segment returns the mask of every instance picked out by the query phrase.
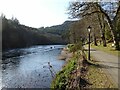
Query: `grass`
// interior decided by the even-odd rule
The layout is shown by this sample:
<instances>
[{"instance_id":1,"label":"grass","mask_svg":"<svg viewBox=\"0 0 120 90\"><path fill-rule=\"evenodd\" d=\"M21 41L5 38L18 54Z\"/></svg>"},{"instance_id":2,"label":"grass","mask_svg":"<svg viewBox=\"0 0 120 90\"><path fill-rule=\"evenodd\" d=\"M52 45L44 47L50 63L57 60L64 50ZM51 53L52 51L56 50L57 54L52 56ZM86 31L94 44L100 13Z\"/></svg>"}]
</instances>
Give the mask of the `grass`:
<instances>
[{"instance_id":1,"label":"grass","mask_svg":"<svg viewBox=\"0 0 120 90\"><path fill-rule=\"evenodd\" d=\"M91 57L91 61L88 61L89 65L88 63L88 68L87 73L85 77L85 79L87 79L91 85L90 85L86 88L91 88L89 89L94 88L117 88L111 79L111 78L108 77L108 74L107 76L104 70L103 72L103 70L97 62L96 63L93 57ZM70 83L73 77L76 77L74 72L74 75L72 72L76 70L77 71L77 67L80 67L78 66L81 61L79 61L80 55L81 54L75 54L63 68L63 69L56 74L56 76L52 82L51 87L51 89L65 90L69 85L69 88L72 84ZM87 56L87 54L89 53L85 52L86 58ZM79 72L75 72L77 73Z\"/></svg>"},{"instance_id":2,"label":"grass","mask_svg":"<svg viewBox=\"0 0 120 90\"><path fill-rule=\"evenodd\" d=\"M113 83L113 81L109 79L105 73L104 74L103 70L95 65L90 65L89 68L88 72L86 77L92 85L88 87L91 88L117 88Z\"/></svg>"},{"instance_id":3,"label":"grass","mask_svg":"<svg viewBox=\"0 0 120 90\"><path fill-rule=\"evenodd\" d=\"M68 83L68 81L71 75L70 73L76 68L77 60L77 58L79 57L75 56L72 58L71 59L65 66L64 68L63 66L63 68L56 76L51 85L51 88L54 89L61 89L59 90L65 89Z\"/></svg>"},{"instance_id":4,"label":"grass","mask_svg":"<svg viewBox=\"0 0 120 90\"><path fill-rule=\"evenodd\" d=\"M117 88L115 84L113 82L110 77L109 78L107 74L106 76L105 70L103 70L96 60L95 60L92 56L90 61L88 60L89 65L88 66L88 71L86 77L86 78L92 85L89 86L89 88ZM89 53L85 52L86 56L87 56L87 54Z\"/></svg>"},{"instance_id":5,"label":"grass","mask_svg":"<svg viewBox=\"0 0 120 90\"><path fill-rule=\"evenodd\" d=\"M96 49L99 50L103 51L110 54L117 56L120 56L120 51L116 50L111 46L112 44L113 43L109 43L108 42L107 47L103 47L102 45L95 46L92 44L91 43L91 47Z\"/></svg>"}]
</instances>

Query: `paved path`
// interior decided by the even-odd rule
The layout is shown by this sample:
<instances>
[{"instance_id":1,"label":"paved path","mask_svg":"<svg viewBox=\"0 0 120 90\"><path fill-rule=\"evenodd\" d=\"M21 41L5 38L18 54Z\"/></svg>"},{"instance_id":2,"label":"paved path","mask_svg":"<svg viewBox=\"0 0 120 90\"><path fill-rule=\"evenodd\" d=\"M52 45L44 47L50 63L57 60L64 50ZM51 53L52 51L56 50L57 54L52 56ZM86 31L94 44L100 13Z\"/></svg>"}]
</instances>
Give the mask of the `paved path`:
<instances>
[{"instance_id":1,"label":"paved path","mask_svg":"<svg viewBox=\"0 0 120 90\"><path fill-rule=\"evenodd\" d=\"M118 69L119 70L119 74L120 72L120 66L119 68L120 64L120 60L118 63L118 59L120 59L120 57L118 58L117 56L111 55L102 51L94 50L96 49L91 49L91 56L93 56L101 65L103 69L104 70L105 70L108 75L112 77L111 78L114 82L114 84L115 82L118 88L118 83L120 87L119 79L120 81L120 78L117 76L120 76L118 73Z\"/></svg>"}]
</instances>

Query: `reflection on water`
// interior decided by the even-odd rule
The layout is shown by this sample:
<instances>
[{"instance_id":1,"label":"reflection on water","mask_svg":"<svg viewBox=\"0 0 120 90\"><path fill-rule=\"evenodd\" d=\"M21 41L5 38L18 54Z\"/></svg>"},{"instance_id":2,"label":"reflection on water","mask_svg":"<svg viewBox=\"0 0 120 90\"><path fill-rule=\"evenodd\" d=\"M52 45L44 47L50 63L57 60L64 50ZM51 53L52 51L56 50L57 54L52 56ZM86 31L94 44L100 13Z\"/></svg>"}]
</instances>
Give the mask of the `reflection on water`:
<instances>
[{"instance_id":1,"label":"reflection on water","mask_svg":"<svg viewBox=\"0 0 120 90\"><path fill-rule=\"evenodd\" d=\"M52 79L51 72L50 72L48 63L49 61L55 71L56 72L57 72L61 69L63 64L64 64L64 61L58 60L57 61L57 56L60 54L61 48L65 47L62 45L46 45L44 46L37 46L29 48L19 49L10 50L3 53L2 71L2 87L9 88L49 88Z\"/></svg>"}]
</instances>

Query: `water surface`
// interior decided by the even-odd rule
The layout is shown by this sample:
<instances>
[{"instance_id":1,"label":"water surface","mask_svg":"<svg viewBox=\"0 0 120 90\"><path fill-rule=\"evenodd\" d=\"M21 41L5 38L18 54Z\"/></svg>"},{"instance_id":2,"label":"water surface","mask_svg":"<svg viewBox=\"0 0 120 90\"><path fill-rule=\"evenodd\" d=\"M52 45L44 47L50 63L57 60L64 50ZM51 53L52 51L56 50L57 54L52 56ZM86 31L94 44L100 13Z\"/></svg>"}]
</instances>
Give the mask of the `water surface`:
<instances>
[{"instance_id":1,"label":"water surface","mask_svg":"<svg viewBox=\"0 0 120 90\"><path fill-rule=\"evenodd\" d=\"M49 88L52 80L53 75L60 70L65 62L61 60L58 60L57 58L61 51L61 49L65 46L63 45L45 45L43 46L36 46L28 48L16 49L10 50L3 53L3 61L1 65L2 65L2 87L7 88ZM49 61L52 67L50 69L50 66L48 64Z\"/></svg>"}]
</instances>

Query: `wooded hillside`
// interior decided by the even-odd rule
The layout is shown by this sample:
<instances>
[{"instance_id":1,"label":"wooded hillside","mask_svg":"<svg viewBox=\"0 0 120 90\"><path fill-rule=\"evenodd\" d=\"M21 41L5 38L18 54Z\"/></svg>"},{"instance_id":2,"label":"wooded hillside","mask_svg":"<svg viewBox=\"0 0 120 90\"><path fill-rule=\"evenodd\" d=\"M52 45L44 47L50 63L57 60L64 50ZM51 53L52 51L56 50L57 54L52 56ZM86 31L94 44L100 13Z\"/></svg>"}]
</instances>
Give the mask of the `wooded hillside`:
<instances>
[{"instance_id":1,"label":"wooded hillside","mask_svg":"<svg viewBox=\"0 0 120 90\"><path fill-rule=\"evenodd\" d=\"M16 18L9 19L8 20L5 16L1 15L2 21L2 48L3 50L8 49L15 48L28 47L34 45L41 45L58 44L65 44L69 42L67 41L69 40L65 39L64 35L69 29L69 27L72 22L73 21L67 21L65 22L61 25L51 26L53 27L39 28L40 29L30 27L23 25L22 26Z\"/></svg>"}]
</instances>

